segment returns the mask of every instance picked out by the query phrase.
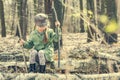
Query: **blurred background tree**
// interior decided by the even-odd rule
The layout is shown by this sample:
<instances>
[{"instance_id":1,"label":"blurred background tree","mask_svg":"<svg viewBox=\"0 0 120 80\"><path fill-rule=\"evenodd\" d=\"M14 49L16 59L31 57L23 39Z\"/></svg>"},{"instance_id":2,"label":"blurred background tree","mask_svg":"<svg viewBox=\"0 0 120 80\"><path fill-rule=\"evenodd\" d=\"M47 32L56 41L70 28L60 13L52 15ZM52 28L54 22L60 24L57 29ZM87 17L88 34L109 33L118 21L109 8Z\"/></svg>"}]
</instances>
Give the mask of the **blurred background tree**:
<instances>
[{"instance_id":1,"label":"blurred background tree","mask_svg":"<svg viewBox=\"0 0 120 80\"><path fill-rule=\"evenodd\" d=\"M5 24L4 11L4 5L2 0L0 0L0 13L1 25L1 33L2 37L6 37L6 28Z\"/></svg>"},{"instance_id":2,"label":"blurred background tree","mask_svg":"<svg viewBox=\"0 0 120 80\"><path fill-rule=\"evenodd\" d=\"M60 21L62 30L62 33L87 33L87 42L97 41L100 38L104 37L105 41L108 43L112 43L117 42L117 36L118 36L116 32L119 28L119 24L120 19L119 15L120 15L119 5L120 1L114 0L54 0L55 5L54 6L58 15L58 20ZM0 0L0 17L1 23L0 28L2 37L4 37L7 35L16 35L20 37L20 32L22 37L22 38L26 40L27 39L26 37L34 28L34 15L41 12L49 15L49 17L51 24L51 28L55 29L54 28L54 16L53 16L51 8L52 4L52 0Z\"/></svg>"}]
</instances>

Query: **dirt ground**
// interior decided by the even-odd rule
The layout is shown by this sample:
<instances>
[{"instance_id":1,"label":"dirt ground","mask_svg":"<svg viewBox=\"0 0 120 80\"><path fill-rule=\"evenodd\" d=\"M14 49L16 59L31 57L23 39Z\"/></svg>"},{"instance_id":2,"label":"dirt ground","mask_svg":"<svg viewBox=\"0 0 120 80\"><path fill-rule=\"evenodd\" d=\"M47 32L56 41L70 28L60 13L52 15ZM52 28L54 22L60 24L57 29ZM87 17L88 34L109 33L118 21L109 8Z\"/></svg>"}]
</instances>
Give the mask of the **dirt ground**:
<instances>
[{"instance_id":1,"label":"dirt ground","mask_svg":"<svg viewBox=\"0 0 120 80\"><path fill-rule=\"evenodd\" d=\"M119 73L120 69L120 62L119 58L120 54L120 33L118 36L118 42L110 45L101 44L99 40L98 42L94 41L89 43L86 42L87 38L87 34L85 33L76 33L74 34L70 33L68 34L63 34L62 37L63 41L63 45L61 49L61 69L56 68L56 72L57 73L62 73L61 71L63 71L64 74L69 74L67 73L74 74L78 73L81 74L85 74L89 75L93 74L112 73ZM27 64L29 64L29 50L23 49L21 47L17 42L19 38L17 37L12 36L8 36L5 38L1 38L0 36L0 72L3 73L15 73L14 69L12 68L11 70L11 66L16 66L16 64L18 69L17 73L25 72L25 69L23 57L23 53L25 53L26 57ZM95 55L94 59L92 55L92 58L91 55L87 54L86 53L86 49L90 49L88 48L92 49L93 52L99 52L97 55L101 55L99 57ZM57 51L55 51L55 57L54 55L55 63L56 67L58 66L58 58ZM108 67L112 65L114 64L117 64L117 69L114 70L113 67ZM99 65L94 64L95 61L97 61L100 63L98 64ZM106 63L108 66L104 68L105 65L102 64ZM89 63L89 59L91 63L93 60L93 63L92 63L88 64ZM106 58L106 56L106 55L103 54L108 54ZM107 57L108 57L110 58L106 60ZM96 66L97 67L90 67L92 66ZM100 65L101 63L103 66ZM75 78L78 80L80 79ZM117 58L119 59L114 59ZM90 66L89 68L87 67ZM92 70L95 69L97 70ZM104 56L105 58L103 58ZM60 71L58 70L62 70ZM64 80L66 80L65 78ZM98 80L100 80L99 78ZM108 64L109 63L111 64ZM116 68L116 65L115 66Z\"/></svg>"}]
</instances>

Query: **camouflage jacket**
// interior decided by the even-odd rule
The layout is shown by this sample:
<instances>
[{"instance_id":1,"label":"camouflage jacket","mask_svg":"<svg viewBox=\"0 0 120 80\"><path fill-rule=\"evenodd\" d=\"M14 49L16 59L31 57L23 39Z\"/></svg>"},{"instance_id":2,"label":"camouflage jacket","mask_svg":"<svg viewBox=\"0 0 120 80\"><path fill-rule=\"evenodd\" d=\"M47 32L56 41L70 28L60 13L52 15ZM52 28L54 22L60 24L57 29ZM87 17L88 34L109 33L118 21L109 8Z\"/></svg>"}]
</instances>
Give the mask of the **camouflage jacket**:
<instances>
[{"instance_id":1,"label":"camouflage jacket","mask_svg":"<svg viewBox=\"0 0 120 80\"><path fill-rule=\"evenodd\" d=\"M54 48L53 41L57 42L58 41L58 37L62 37L61 36L61 30L59 27L58 30L59 36L57 34L57 28L56 28L54 33L53 29L48 28L47 30L48 38L48 42L46 43L43 42L44 36L45 35L44 32L40 33L36 30L33 31L30 35L28 41L25 42L23 46L24 48L28 49L32 49L32 48L38 51L40 50L44 50L45 51L46 59L49 61L51 61L51 57L52 57L54 52Z\"/></svg>"}]
</instances>

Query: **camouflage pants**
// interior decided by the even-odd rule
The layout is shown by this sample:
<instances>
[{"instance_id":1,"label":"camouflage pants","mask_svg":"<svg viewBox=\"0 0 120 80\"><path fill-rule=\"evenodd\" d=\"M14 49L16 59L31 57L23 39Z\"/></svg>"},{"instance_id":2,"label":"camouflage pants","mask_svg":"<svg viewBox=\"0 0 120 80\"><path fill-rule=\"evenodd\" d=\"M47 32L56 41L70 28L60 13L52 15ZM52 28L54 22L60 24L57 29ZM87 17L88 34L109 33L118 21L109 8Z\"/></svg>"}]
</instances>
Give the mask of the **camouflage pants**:
<instances>
[{"instance_id":1,"label":"camouflage pants","mask_svg":"<svg viewBox=\"0 0 120 80\"><path fill-rule=\"evenodd\" d=\"M30 53L30 60L29 58L30 64L33 64L37 62L41 65L45 65L46 61L44 53L45 53L44 50L40 50L39 52L35 50L32 50Z\"/></svg>"}]
</instances>

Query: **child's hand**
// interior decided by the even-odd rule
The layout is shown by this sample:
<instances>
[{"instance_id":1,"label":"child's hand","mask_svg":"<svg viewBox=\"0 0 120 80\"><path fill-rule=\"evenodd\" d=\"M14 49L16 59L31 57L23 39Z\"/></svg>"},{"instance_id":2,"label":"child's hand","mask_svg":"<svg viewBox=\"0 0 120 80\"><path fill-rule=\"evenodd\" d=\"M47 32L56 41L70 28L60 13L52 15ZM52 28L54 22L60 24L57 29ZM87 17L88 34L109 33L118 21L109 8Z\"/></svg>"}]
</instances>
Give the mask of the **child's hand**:
<instances>
[{"instance_id":1,"label":"child's hand","mask_svg":"<svg viewBox=\"0 0 120 80\"><path fill-rule=\"evenodd\" d=\"M20 39L19 42L22 47L25 42L23 39L22 39Z\"/></svg>"},{"instance_id":2,"label":"child's hand","mask_svg":"<svg viewBox=\"0 0 120 80\"><path fill-rule=\"evenodd\" d=\"M56 21L55 24L56 27L59 27L60 26L60 22L58 21Z\"/></svg>"}]
</instances>

